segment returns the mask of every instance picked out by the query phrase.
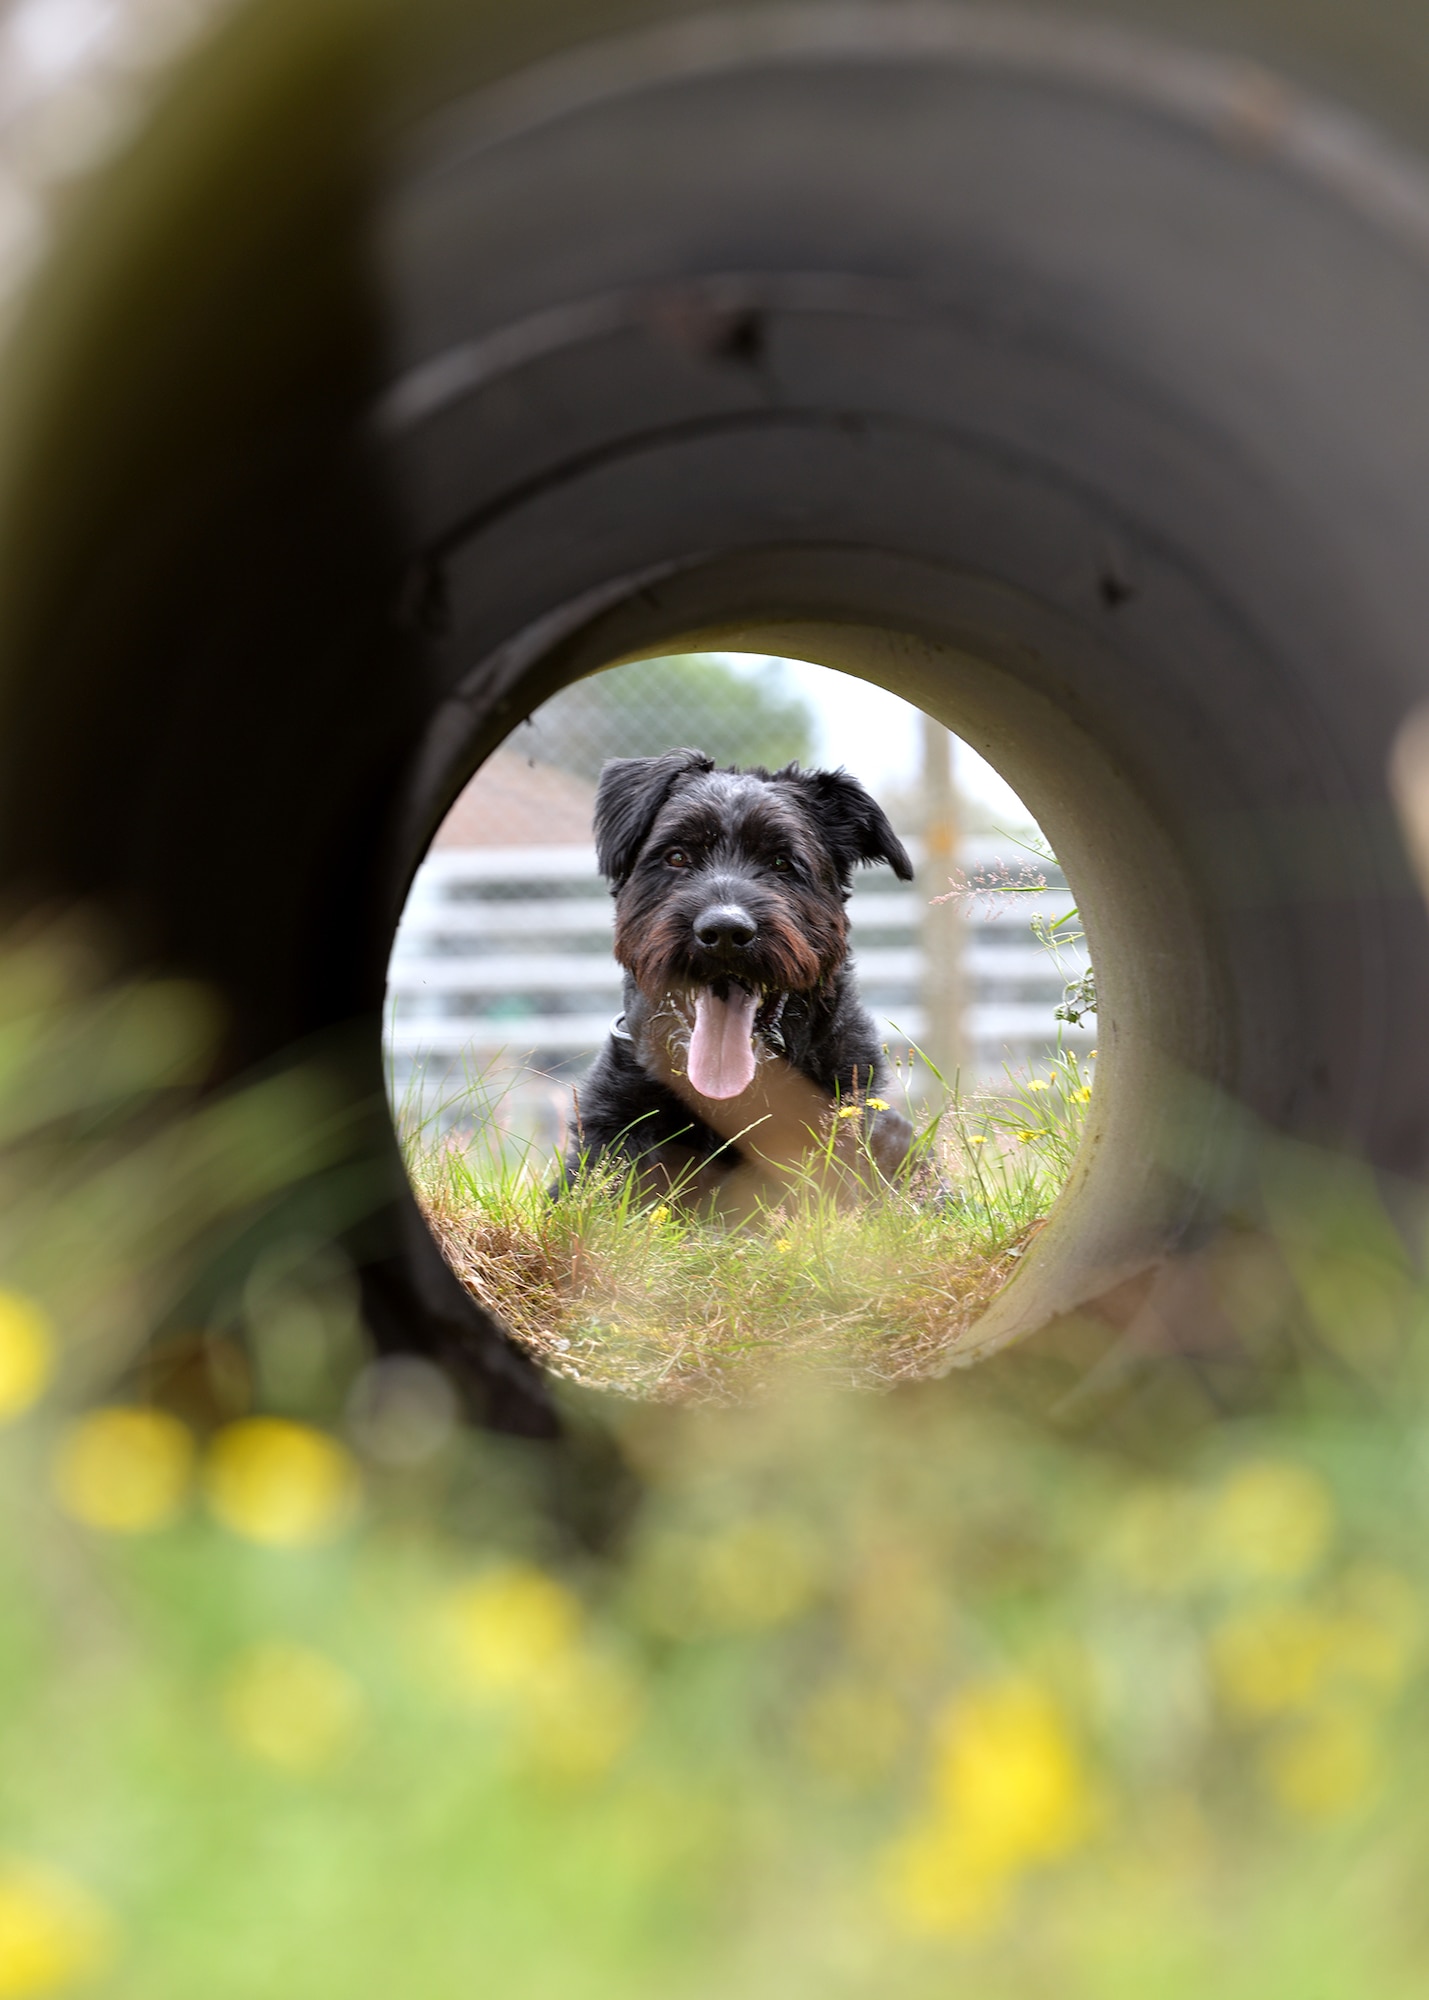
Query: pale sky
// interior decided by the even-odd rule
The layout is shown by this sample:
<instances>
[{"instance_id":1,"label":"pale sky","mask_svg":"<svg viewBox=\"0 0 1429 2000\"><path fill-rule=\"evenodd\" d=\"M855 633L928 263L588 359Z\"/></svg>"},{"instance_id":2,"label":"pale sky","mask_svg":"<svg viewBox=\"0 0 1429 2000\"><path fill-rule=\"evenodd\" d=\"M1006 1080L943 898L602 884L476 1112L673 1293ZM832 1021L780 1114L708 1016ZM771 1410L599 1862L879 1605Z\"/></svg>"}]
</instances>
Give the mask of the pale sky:
<instances>
[{"instance_id":1,"label":"pale sky","mask_svg":"<svg viewBox=\"0 0 1429 2000\"><path fill-rule=\"evenodd\" d=\"M916 778L920 765L919 712L900 698L864 680L812 663L785 659L786 679L803 695L819 719L819 761L832 766L844 764L872 789L906 784ZM956 779L964 793L984 804L998 823L1020 828L1033 816L995 770L966 744L955 740ZM763 655L727 654L732 665L751 671L767 663Z\"/></svg>"}]
</instances>

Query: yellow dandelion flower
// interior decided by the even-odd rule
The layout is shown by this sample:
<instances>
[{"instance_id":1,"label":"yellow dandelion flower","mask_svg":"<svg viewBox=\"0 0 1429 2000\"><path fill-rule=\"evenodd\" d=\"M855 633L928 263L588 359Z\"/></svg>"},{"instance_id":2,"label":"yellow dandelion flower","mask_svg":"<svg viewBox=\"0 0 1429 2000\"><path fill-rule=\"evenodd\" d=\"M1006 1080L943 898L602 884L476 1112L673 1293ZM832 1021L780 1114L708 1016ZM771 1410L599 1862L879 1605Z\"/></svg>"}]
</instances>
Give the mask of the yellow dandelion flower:
<instances>
[{"instance_id":1,"label":"yellow dandelion flower","mask_svg":"<svg viewBox=\"0 0 1429 2000\"><path fill-rule=\"evenodd\" d=\"M225 1527L246 1538L273 1547L307 1546L331 1540L346 1527L355 1512L360 1492L357 1472L349 1453L337 1441L306 1425L275 1417L256 1417L229 1424L214 1438L203 1473L208 1504Z\"/></svg>"},{"instance_id":2,"label":"yellow dandelion flower","mask_svg":"<svg viewBox=\"0 0 1429 2000\"><path fill-rule=\"evenodd\" d=\"M858 1104L841 1106L837 1112L837 1118L842 1119L858 1118L863 1110Z\"/></svg>"},{"instance_id":3,"label":"yellow dandelion flower","mask_svg":"<svg viewBox=\"0 0 1429 2000\"><path fill-rule=\"evenodd\" d=\"M1306 1574L1325 1554L1335 1529L1335 1502L1324 1480L1308 1468L1289 1460L1261 1459L1242 1464L1228 1476L1213 1503L1209 1525L1209 1549L1217 1568L1226 1573L1291 1580Z\"/></svg>"},{"instance_id":4,"label":"yellow dandelion flower","mask_svg":"<svg viewBox=\"0 0 1429 2000\"><path fill-rule=\"evenodd\" d=\"M1225 1621L1211 1637L1210 1662L1223 1703L1233 1711L1256 1719L1318 1704L1326 1694L1385 1696L1400 1688L1411 1670L1417 1646L1419 1611L1413 1592L1408 1600L1396 1587L1402 1580L1352 1574L1332 1605L1324 1609L1300 1604L1278 1604L1251 1609Z\"/></svg>"},{"instance_id":5,"label":"yellow dandelion flower","mask_svg":"<svg viewBox=\"0 0 1429 2000\"><path fill-rule=\"evenodd\" d=\"M0 1424L20 1415L38 1400L53 1373L55 1344L51 1319L37 1303L19 1293L0 1290Z\"/></svg>"},{"instance_id":6,"label":"yellow dandelion flower","mask_svg":"<svg viewBox=\"0 0 1429 2000\"><path fill-rule=\"evenodd\" d=\"M1377 1788L1382 1776L1382 1758L1373 1730L1361 1711L1337 1707L1312 1715L1285 1736L1272 1739L1260 1753L1260 1772L1282 1808L1300 1818L1317 1821L1338 1817L1362 1805Z\"/></svg>"},{"instance_id":7,"label":"yellow dandelion flower","mask_svg":"<svg viewBox=\"0 0 1429 2000\"><path fill-rule=\"evenodd\" d=\"M143 1533L163 1527L175 1519L185 1506L192 1480L195 1454L194 1442L186 1426L170 1414L147 1408L108 1406L72 1423L61 1439L52 1466L52 1482L64 1511L88 1527L117 1534Z\"/></svg>"},{"instance_id":8,"label":"yellow dandelion flower","mask_svg":"<svg viewBox=\"0 0 1429 2000\"><path fill-rule=\"evenodd\" d=\"M351 1748L360 1731L365 1705L361 1690L351 1676L323 1654L303 1645L274 1641L252 1646L231 1669L221 1696L224 1721L233 1740L253 1757L293 1773L311 1773L334 1763Z\"/></svg>"},{"instance_id":9,"label":"yellow dandelion flower","mask_svg":"<svg viewBox=\"0 0 1429 2000\"><path fill-rule=\"evenodd\" d=\"M1062 1712L1048 1693L1029 1682L1013 1681L976 1690L954 1703L944 1717L934 1777L940 1806L962 1829L983 1861L996 1867L1012 1867L1061 1855L1081 1843L1089 1834L1093 1816L1090 1784Z\"/></svg>"},{"instance_id":10,"label":"yellow dandelion flower","mask_svg":"<svg viewBox=\"0 0 1429 2000\"><path fill-rule=\"evenodd\" d=\"M882 1111L890 1108L888 1101L878 1097L869 1096L865 1101L868 1109L876 1111Z\"/></svg>"},{"instance_id":11,"label":"yellow dandelion flower","mask_svg":"<svg viewBox=\"0 0 1429 2000\"><path fill-rule=\"evenodd\" d=\"M563 1583L535 1565L515 1562L494 1567L448 1594L438 1612L437 1636L447 1677L464 1694L508 1717L522 1761L538 1776L568 1783L596 1780L618 1760L637 1731L643 1695L637 1677L624 1662L597 1651L586 1640L584 1611L579 1599Z\"/></svg>"},{"instance_id":12,"label":"yellow dandelion flower","mask_svg":"<svg viewBox=\"0 0 1429 2000\"><path fill-rule=\"evenodd\" d=\"M1019 1143L1027 1144L1036 1141L1040 1135L1035 1130L1028 1128L1021 1128L1015 1132L1014 1136Z\"/></svg>"},{"instance_id":13,"label":"yellow dandelion flower","mask_svg":"<svg viewBox=\"0 0 1429 2000\"><path fill-rule=\"evenodd\" d=\"M0 1997L54 1994L101 1971L112 1949L112 1925L106 1912L90 1894L67 1877L21 1863L0 1859Z\"/></svg>"},{"instance_id":14,"label":"yellow dandelion flower","mask_svg":"<svg viewBox=\"0 0 1429 2000\"><path fill-rule=\"evenodd\" d=\"M796 1522L773 1517L741 1522L704 1542L697 1552L695 1574L703 1614L708 1623L723 1630L753 1630L785 1623L806 1609L816 1590L815 1554L808 1537Z\"/></svg>"},{"instance_id":15,"label":"yellow dandelion flower","mask_svg":"<svg viewBox=\"0 0 1429 2000\"><path fill-rule=\"evenodd\" d=\"M986 1135L974 1134L976 1135L968 1135L967 1143L976 1146L981 1146L987 1143Z\"/></svg>"},{"instance_id":16,"label":"yellow dandelion flower","mask_svg":"<svg viewBox=\"0 0 1429 2000\"><path fill-rule=\"evenodd\" d=\"M1303 1605L1287 1604L1262 1607L1225 1621L1212 1636L1209 1650L1212 1673L1223 1703L1230 1711L1248 1717L1264 1717L1305 1704L1317 1695L1328 1667L1331 1633L1324 1616Z\"/></svg>"},{"instance_id":17,"label":"yellow dandelion flower","mask_svg":"<svg viewBox=\"0 0 1429 2000\"><path fill-rule=\"evenodd\" d=\"M775 1251L780 1254L787 1254L792 1251L793 1245L790 1239L780 1238L775 1241L774 1246Z\"/></svg>"},{"instance_id":18,"label":"yellow dandelion flower","mask_svg":"<svg viewBox=\"0 0 1429 2000\"><path fill-rule=\"evenodd\" d=\"M1012 1879L1007 1871L980 1862L957 1830L933 1820L895 1842L884 1857L883 1886L892 1914L906 1930L930 1935L979 1936L993 1929L1007 1913Z\"/></svg>"},{"instance_id":19,"label":"yellow dandelion flower","mask_svg":"<svg viewBox=\"0 0 1429 2000\"><path fill-rule=\"evenodd\" d=\"M820 1574L817 1548L798 1521L774 1514L737 1522L706 1536L674 1532L654 1537L646 1549L637 1580L641 1617L653 1629L669 1637L690 1638L717 1632L755 1631L788 1622L805 1611L817 1593Z\"/></svg>"},{"instance_id":20,"label":"yellow dandelion flower","mask_svg":"<svg viewBox=\"0 0 1429 2000\"><path fill-rule=\"evenodd\" d=\"M1410 1580L1394 1569L1376 1564L1360 1564L1351 1569L1341 1581L1339 1612L1335 1622L1335 1662L1340 1677L1368 1688L1393 1690L1402 1684L1421 1648L1426 1608L1421 1594Z\"/></svg>"},{"instance_id":21,"label":"yellow dandelion flower","mask_svg":"<svg viewBox=\"0 0 1429 2000\"><path fill-rule=\"evenodd\" d=\"M636 1676L624 1663L583 1646L572 1650L551 1668L536 1675L521 1698L523 1759L537 1775L566 1783L590 1782L602 1776L619 1760L637 1733L643 1708L642 1691Z\"/></svg>"},{"instance_id":22,"label":"yellow dandelion flower","mask_svg":"<svg viewBox=\"0 0 1429 2000\"><path fill-rule=\"evenodd\" d=\"M1006 1913L1011 1888L1028 1868L1060 1858L1087 1838L1095 1821L1092 1787L1062 1713L1048 1694L1030 1682L1012 1681L977 1689L949 1708L941 1726L935 1761L933 1806L885 1856L884 1887L896 1915L912 1930L953 1934L987 1931Z\"/></svg>"},{"instance_id":23,"label":"yellow dandelion flower","mask_svg":"<svg viewBox=\"0 0 1429 2000\"><path fill-rule=\"evenodd\" d=\"M1093 1093L1091 1085L1085 1085L1068 1092L1068 1100L1073 1103L1086 1104L1091 1101Z\"/></svg>"},{"instance_id":24,"label":"yellow dandelion flower","mask_svg":"<svg viewBox=\"0 0 1429 2000\"><path fill-rule=\"evenodd\" d=\"M519 1691L540 1674L550 1670L575 1650L583 1621L581 1602L566 1586L534 1564L512 1563L495 1567L449 1594L440 1615L445 1654L464 1690L484 1697Z\"/></svg>"},{"instance_id":25,"label":"yellow dandelion flower","mask_svg":"<svg viewBox=\"0 0 1429 2000\"><path fill-rule=\"evenodd\" d=\"M1135 1489L1122 1500L1111 1516L1103 1540L1105 1554L1115 1568L1138 1589L1157 1595L1175 1595L1192 1587L1200 1561L1200 1521L1195 1497L1182 1488L1156 1485Z\"/></svg>"},{"instance_id":26,"label":"yellow dandelion flower","mask_svg":"<svg viewBox=\"0 0 1429 2000\"><path fill-rule=\"evenodd\" d=\"M1050 1091L1052 1087L1048 1081L1034 1078L1028 1081L1025 1087L1029 1091L1038 1093Z\"/></svg>"}]
</instances>

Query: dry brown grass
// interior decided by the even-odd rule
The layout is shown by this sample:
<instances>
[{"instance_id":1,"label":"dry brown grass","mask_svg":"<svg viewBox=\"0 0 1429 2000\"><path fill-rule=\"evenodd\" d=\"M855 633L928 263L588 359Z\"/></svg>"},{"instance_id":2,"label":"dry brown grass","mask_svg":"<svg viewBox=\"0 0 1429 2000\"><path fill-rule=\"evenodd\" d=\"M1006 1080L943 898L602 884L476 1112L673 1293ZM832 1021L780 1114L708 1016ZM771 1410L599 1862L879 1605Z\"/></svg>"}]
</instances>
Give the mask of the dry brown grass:
<instances>
[{"instance_id":1,"label":"dry brown grass","mask_svg":"<svg viewBox=\"0 0 1429 2000\"><path fill-rule=\"evenodd\" d=\"M480 1146L412 1148L412 1176L426 1220L460 1281L553 1373L587 1386L658 1400L730 1400L755 1393L794 1366L832 1381L875 1389L940 1372L956 1359L958 1343L1012 1273L1066 1177L1089 1091L1073 1059L1064 1058L1052 1079L948 1109L929 1141L916 1181L851 1208L838 1205L811 1182L753 1225L727 1229L666 1203L642 1202L629 1179L593 1173L556 1201L543 1193L544 1172L489 1159Z\"/></svg>"},{"instance_id":2,"label":"dry brown grass","mask_svg":"<svg viewBox=\"0 0 1429 2000\"><path fill-rule=\"evenodd\" d=\"M656 1209L593 1222L588 1212L577 1229L555 1204L544 1224L477 1209L440 1187L422 1190L422 1208L446 1259L473 1297L503 1320L519 1341L555 1374L588 1386L663 1400L727 1400L755 1392L795 1365L858 1387L881 1387L938 1372L954 1354L958 1341L1005 1283L1041 1221L1035 1220L995 1249L961 1240L938 1219L898 1213L896 1220L845 1210L808 1215L775 1214L763 1229L733 1234Z\"/></svg>"}]
</instances>

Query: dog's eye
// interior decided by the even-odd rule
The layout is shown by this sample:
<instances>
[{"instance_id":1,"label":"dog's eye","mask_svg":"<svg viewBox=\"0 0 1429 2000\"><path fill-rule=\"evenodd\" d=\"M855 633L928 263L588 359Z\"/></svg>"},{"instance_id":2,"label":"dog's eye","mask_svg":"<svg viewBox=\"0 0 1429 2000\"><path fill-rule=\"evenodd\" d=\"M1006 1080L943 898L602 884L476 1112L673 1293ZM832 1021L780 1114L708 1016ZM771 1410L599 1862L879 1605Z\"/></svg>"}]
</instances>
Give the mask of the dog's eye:
<instances>
[{"instance_id":1,"label":"dog's eye","mask_svg":"<svg viewBox=\"0 0 1429 2000\"><path fill-rule=\"evenodd\" d=\"M689 856L686 850L675 846L666 852L665 858L667 865L676 868L687 868L691 865Z\"/></svg>"},{"instance_id":2,"label":"dog's eye","mask_svg":"<svg viewBox=\"0 0 1429 2000\"><path fill-rule=\"evenodd\" d=\"M792 870L791 858L783 854L774 856L770 865L775 872L788 873Z\"/></svg>"}]
</instances>

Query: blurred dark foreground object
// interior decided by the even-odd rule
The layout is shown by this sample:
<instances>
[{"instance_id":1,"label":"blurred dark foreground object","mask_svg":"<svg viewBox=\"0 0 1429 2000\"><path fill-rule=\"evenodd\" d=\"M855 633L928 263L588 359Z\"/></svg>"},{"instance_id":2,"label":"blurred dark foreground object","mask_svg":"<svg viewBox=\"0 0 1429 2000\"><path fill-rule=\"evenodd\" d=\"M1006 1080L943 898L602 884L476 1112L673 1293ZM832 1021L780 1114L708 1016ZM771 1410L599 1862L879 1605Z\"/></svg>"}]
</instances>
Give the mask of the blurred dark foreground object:
<instances>
[{"instance_id":1,"label":"blurred dark foreground object","mask_svg":"<svg viewBox=\"0 0 1429 2000\"><path fill-rule=\"evenodd\" d=\"M349 1245L378 1343L458 1359L475 1408L497 1427L540 1434L554 1422L541 1381L451 1278L415 1213L383 1102L379 1031L386 955L408 878L442 813L481 756L557 686L612 659L711 642L801 655L871 676L944 719L996 762L1038 815L1077 890L1099 976L1102 1074L1088 1138L1065 1200L968 1350L989 1353L1257 1213L1257 1133L1313 1142L1414 1182L1429 1160L1429 939L1385 777L1396 734L1429 690L1429 169L1429 83L1418 20L1384 0L1335 14L1258 4L1008 7L364 4L255 0L143 75L137 14L12 123L10 215L41 211L42 254L10 261L18 303L0 390L0 886L11 909L48 899L102 910L132 965L176 968L220 995L231 1072L317 1048L376 1192ZM64 177L90 117L96 169Z\"/></svg>"}]
</instances>

